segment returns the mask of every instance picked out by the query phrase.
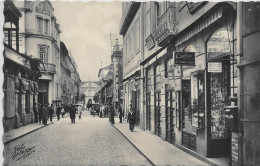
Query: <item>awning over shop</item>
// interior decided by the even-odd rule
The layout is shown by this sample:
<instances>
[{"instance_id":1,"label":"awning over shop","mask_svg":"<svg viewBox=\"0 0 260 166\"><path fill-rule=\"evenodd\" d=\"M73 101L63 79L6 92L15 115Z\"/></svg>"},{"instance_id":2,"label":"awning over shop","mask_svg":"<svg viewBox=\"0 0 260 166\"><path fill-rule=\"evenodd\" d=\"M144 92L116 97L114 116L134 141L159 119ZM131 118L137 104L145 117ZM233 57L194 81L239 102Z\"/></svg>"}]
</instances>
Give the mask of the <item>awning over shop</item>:
<instances>
[{"instance_id":1,"label":"awning over shop","mask_svg":"<svg viewBox=\"0 0 260 166\"><path fill-rule=\"evenodd\" d=\"M5 61L5 65L11 65L15 67L18 67L23 70L27 72L28 73L33 74L37 74L36 71L32 70L31 68L30 61L21 55L19 54L21 53L15 52L17 51L11 48L9 48L9 46L5 44L4 46L4 50L3 54L6 62Z\"/></svg>"},{"instance_id":2,"label":"awning over shop","mask_svg":"<svg viewBox=\"0 0 260 166\"><path fill-rule=\"evenodd\" d=\"M128 80L133 77L140 75L140 72L142 71L138 70L132 74L121 81L124 82Z\"/></svg>"},{"instance_id":3,"label":"awning over shop","mask_svg":"<svg viewBox=\"0 0 260 166\"><path fill-rule=\"evenodd\" d=\"M200 32L204 29L206 28L218 20L222 17L223 9L221 6L220 8L218 8L209 14L209 16L205 18L202 18L201 21L194 26L188 31L183 35L177 39L175 44L178 45L186 41ZM215 6L213 3L212 6L206 9L208 10L203 12L205 13ZM188 27L185 27L181 28L180 26L180 31L181 31ZM201 15L197 15L201 17L204 15L202 14ZM199 19L198 17L197 20ZM194 21L193 23L195 23Z\"/></svg>"},{"instance_id":4,"label":"awning over shop","mask_svg":"<svg viewBox=\"0 0 260 166\"><path fill-rule=\"evenodd\" d=\"M4 49L4 53L5 57L17 63L18 64L23 66L29 69L31 69L30 66L30 61L26 59L14 50L10 48L5 45Z\"/></svg>"}]
</instances>

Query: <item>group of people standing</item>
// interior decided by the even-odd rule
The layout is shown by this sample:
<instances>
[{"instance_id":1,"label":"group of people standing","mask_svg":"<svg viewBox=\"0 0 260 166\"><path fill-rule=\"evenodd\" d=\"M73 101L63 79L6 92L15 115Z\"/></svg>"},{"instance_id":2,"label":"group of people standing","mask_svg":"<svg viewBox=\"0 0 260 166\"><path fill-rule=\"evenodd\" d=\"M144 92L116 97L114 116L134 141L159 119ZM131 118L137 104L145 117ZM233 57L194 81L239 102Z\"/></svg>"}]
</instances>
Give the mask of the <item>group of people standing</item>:
<instances>
[{"instance_id":1,"label":"group of people standing","mask_svg":"<svg viewBox=\"0 0 260 166\"><path fill-rule=\"evenodd\" d=\"M34 105L33 109L35 117L35 122L37 123L38 121L40 125L41 124L47 125L47 122L50 117L50 122L53 123L53 121L52 120L55 109L52 103L51 105L49 104L43 105L39 103L38 105L38 109L37 110L36 103L34 103ZM57 111L56 112L58 116L59 109L58 108L60 107L57 107Z\"/></svg>"},{"instance_id":2,"label":"group of people standing","mask_svg":"<svg viewBox=\"0 0 260 166\"><path fill-rule=\"evenodd\" d=\"M54 104L49 104L43 105L39 103L38 105L38 109L36 106L37 106L35 102L33 108L33 109L35 117L35 122L41 124L47 125L47 121L50 120L51 123L53 123L53 116L56 110L57 120L60 120L60 117L61 115L63 119L65 117L63 116L67 113L71 114L70 115L71 123L75 123L76 115L77 108L71 104L68 105L68 104L63 105L62 103L61 107L58 103L55 109ZM79 110L79 118L81 118L81 107Z\"/></svg>"},{"instance_id":3,"label":"group of people standing","mask_svg":"<svg viewBox=\"0 0 260 166\"><path fill-rule=\"evenodd\" d=\"M134 129L134 127L136 122L135 118L136 120L135 112L131 106L130 104L130 109L128 115L127 121L129 122L129 128L132 132ZM114 110L112 105L111 105L107 107L108 109L109 115L109 119L112 124L114 124L114 117L115 115ZM124 116L123 113L124 113L122 108L121 103L118 107L119 119L119 123L122 123L122 120Z\"/></svg>"}]
</instances>

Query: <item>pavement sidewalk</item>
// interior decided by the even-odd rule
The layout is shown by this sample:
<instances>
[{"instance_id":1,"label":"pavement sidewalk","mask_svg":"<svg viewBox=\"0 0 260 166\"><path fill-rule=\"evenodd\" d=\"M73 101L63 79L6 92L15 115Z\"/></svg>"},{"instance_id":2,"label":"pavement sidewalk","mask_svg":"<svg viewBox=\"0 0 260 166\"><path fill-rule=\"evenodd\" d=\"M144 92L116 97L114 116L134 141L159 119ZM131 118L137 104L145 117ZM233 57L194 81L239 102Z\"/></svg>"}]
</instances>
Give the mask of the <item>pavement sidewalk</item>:
<instances>
[{"instance_id":1,"label":"pavement sidewalk","mask_svg":"<svg viewBox=\"0 0 260 166\"><path fill-rule=\"evenodd\" d=\"M49 121L48 121L46 126L42 124L36 123L30 124L25 126L19 127L21 128L14 129L4 133L2 139L4 144L7 144L24 136L35 131L37 131L37 130L47 126L50 124L53 124ZM70 114L65 114L64 118L68 117L69 115ZM53 117L53 119L58 119L55 117ZM55 120L54 123L55 125Z\"/></svg>"},{"instance_id":2,"label":"pavement sidewalk","mask_svg":"<svg viewBox=\"0 0 260 166\"><path fill-rule=\"evenodd\" d=\"M136 126L134 130L132 133L129 129L129 124L125 121L122 122L124 123L118 123L118 120L114 125L118 131L128 139L131 144L136 147L137 150L141 153L154 165L187 165L191 166L192 165L196 166L201 165L211 165L209 164L204 162L183 151L179 149L173 145L165 141L164 141L159 137L147 131L144 131L137 127Z\"/></svg>"}]
</instances>

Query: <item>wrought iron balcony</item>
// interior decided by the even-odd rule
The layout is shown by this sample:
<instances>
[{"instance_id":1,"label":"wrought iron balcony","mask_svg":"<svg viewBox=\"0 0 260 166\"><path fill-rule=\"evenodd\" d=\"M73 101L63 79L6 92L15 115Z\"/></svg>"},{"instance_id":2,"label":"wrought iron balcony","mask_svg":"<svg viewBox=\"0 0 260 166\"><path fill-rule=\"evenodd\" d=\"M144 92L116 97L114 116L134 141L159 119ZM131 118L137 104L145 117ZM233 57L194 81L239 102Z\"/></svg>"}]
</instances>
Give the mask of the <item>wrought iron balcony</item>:
<instances>
[{"instance_id":1,"label":"wrought iron balcony","mask_svg":"<svg viewBox=\"0 0 260 166\"><path fill-rule=\"evenodd\" d=\"M177 27L178 23L176 19L176 11L175 13L176 8L175 7L171 5L165 12L158 20L158 25L156 29L153 33L153 36L159 46L164 46L172 37L178 33Z\"/></svg>"},{"instance_id":2,"label":"wrought iron balcony","mask_svg":"<svg viewBox=\"0 0 260 166\"><path fill-rule=\"evenodd\" d=\"M56 65L55 64L47 63L44 63L40 64L40 71L43 73L50 73L55 74L56 72Z\"/></svg>"}]
</instances>

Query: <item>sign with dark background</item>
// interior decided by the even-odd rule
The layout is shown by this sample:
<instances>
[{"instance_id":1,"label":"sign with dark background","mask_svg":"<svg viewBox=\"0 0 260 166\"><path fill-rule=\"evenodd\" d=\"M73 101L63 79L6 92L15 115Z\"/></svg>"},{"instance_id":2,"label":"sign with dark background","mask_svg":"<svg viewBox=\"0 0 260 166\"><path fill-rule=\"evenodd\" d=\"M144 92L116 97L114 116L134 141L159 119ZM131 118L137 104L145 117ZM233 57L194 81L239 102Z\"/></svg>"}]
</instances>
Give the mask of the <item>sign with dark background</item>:
<instances>
[{"instance_id":1,"label":"sign with dark background","mask_svg":"<svg viewBox=\"0 0 260 166\"><path fill-rule=\"evenodd\" d=\"M195 52L175 52L175 64L187 66L194 66L195 64Z\"/></svg>"}]
</instances>

